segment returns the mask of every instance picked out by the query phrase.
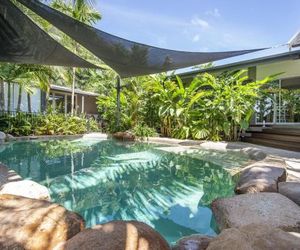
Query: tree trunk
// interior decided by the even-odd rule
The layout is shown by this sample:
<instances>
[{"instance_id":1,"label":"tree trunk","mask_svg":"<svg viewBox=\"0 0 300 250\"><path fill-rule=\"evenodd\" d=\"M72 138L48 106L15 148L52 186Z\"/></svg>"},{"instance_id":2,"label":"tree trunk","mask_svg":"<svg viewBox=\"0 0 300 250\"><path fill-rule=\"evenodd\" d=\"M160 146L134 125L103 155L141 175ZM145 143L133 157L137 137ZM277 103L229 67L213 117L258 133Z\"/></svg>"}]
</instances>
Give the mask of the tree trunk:
<instances>
[{"instance_id":1,"label":"tree trunk","mask_svg":"<svg viewBox=\"0 0 300 250\"><path fill-rule=\"evenodd\" d=\"M73 116L75 112L74 113L75 109L75 91L76 75L76 69L77 68L73 67L73 73L72 88L71 104L71 115Z\"/></svg>"},{"instance_id":2,"label":"tree trunk","mask_svg":"<svg viewBox=\"0 0 300 250\"><path fill-rule=\"evenodd\" d=\"M0 111L4 111L5 102L4 97L5 99L4 88L4 81L2 80L0 80Z\"/></svg>"},{"instance_id":3,"label":"tree trunk","mask_svg":"<svg viewBox=\"0 0 300 250\"><path fill-rule=\"evenodd\" d=\"M234 125L234 141L237 141L238 139L238 134L237 127L238 126Z\"/></svg>"},{"instance_id":4,"label":"tree trunk","mask_svg":"<svg viewBox=\"0 0 300 250\"><path fill-rule=\"evenodd\" d=\"M28 111L30 114L32 112L31 105L31 97L30 93L27 93L27 97Z\"/></svg>"},{"instance_id":5,"label":"tree trunk","mask_svg":"<svg viewBox=\"0 0 300 250\"><path fill-rule=\"evenodd\" d=\"M11 110L11 86L10 82L7 82L8 87L7 102L7 111L10 112Z\"/></svg>"},{"instance_id":6,"label":"tree trunk","mask_svg":"<svg viewBox=\"0 0 300 250\"><path fill-rule=\"evenodd\" d=\"M17 109L17 110L15 111L20 112L21 108L22 96L22 85L19 84L18 98Z\"/></svg>"}]
</instances>

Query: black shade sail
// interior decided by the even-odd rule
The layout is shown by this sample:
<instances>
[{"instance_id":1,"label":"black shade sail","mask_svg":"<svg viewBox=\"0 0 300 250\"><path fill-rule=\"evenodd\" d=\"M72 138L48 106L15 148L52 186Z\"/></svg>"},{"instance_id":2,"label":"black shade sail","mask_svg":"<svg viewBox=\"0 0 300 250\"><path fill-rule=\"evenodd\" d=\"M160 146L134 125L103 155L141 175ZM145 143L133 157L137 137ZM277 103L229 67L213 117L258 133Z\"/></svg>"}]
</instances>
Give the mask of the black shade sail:
<instances>
[{"instance_id":1,"label":"black shade sail","mask_svg":"<svg viewBox=\"0 0 300 250\"><path fill-rule=\"evenodd\" d=\"M49 22L83 46L106 63L117 72L122 78L141 75L156 73L188 67L244 54L260 50L261 49L221 52L186 52L163 49L142 44L126 40L109 34L80 22L36 0L18 0L18 1Z\"/></svg>"},{"instance_id":2,"label":"black shade sail","mask_svg":"<svg viewBox=\"0 0 300 250\"><path fill-rule=\"evenodd\" d=\"M9 0L0 0L0 62L21 63L31 64L52 65L74 67L95 68L95 66L77 56L62 46L41 29L24 14Z\"/></svg>"}]
</instances>

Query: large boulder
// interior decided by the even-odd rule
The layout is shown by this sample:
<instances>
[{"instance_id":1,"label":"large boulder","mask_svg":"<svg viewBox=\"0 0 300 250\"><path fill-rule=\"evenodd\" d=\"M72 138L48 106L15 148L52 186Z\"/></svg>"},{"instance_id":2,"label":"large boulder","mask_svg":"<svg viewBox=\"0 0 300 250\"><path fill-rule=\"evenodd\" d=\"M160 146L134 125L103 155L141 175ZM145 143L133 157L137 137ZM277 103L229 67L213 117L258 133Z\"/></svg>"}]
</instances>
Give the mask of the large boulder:
<instances>
[{"instance_id":1,"label":"large boulder","mask_svg":"<svg viewBox=\"0 0 300 250\"><path fill-rule=\"evenodd\" d=\"M78 234L74 237L67 241L64 247L65 250L92 250L96 249L107 250L122 250L126 249L135 250L169 250L170 248L167 242L163 239L161 235L149 226L143 223L135 221L113 221L111 222L96 226L90 229L87 229Z\"/></svg>"},{"instance_id":2,"label":"large boulder","mask_svg":"<svg viewBox=\"0 0 300 250\"><path fill-rule=\"evenodd\" d=\"M115 139L125 141L133 141L135 140L135 136L130 132L126 131L127 132L118 132L113 134L112 137Z\"/></svg>"},{"instance_id":3,"label":"large boulder","mask_svg":"<svg viewBox=\"0 0 300 250\"><path fill-rule=\"evenodd\" d=\"M204 235L192 235L190 236L184 237L178 241L176 243L172 248L172 250L206 250L213 237L208 236Z\"/></svg>"},{"instance_id":4,"label":"large boulder","mask_svg":"<svg viewBox=\"0 0 300 250\"><path fill-rule=\"evenodd\" d=\"M280 159L275 159L267 158L266 160L255 163L243 169L239 174L240 175L239 180L235 188L235 192L238 194L252 193L265 192L278 192L278 183L281 182L286 181L287 175L286 166L284 161Z\"/></svg>"},{"instance_id":5,"label":"large boulder","mask_svg":"<svg viewBox=\"0 0 300 250\"><path fill-rule=\"evenodd\" d=\"M283 231L283 230L266 225L249 225L238 229L236 228L227 229L221 232L221 234L212 240L208 246L207 250L242 250L240 249L247 250L293 250L300 249L300 234L296 233L292 233Z\"/></svg>"},{"instance_id":6,"label":"large boulder","mask_svg":"<svg viewBox=\"0 0 300 250\"><path fill-rule=\"evenodd\" d=\"M5 142L6 136L6 134L0 131L0 144Z\"/></svg>"},{"instance_id":7,"label":"large boulder","mask_svg":"<svg viewBox=\"0 0 300 250\"><path fill-rule=\"evenodd\" d=\"M256 148L250 147L246 148L245 148L241 150L243 153L247 154L249 158L253 160L258 161L265 159L267 157L266 153L265 153L261 150Z\"/></svg>"},{"instance_id":8,"label":"large boulder","mask_svg":"<svg viewBox=\"0 0 300 250\"><path fill-rule=\"evenodd\" d=\"M291 231L300 232L300 207L295 203L286 197L278 193L258 193L256 194L246 194L240 195L230 198L223 198L213 201L212 206L213 213L221 230L228 228L237 228L251 224L264 224L280 228L286 231Z\"/></svg>"},{"instance_id":9,"label":"large boulder","mask_svg":"<svg viewBox=\"0 0 300 250\"><path fill-rule=\"evenodd\" d=\"M18 181L22 180L21 176L16 173L15 171L11 170L10 170L4 165L0 163L0 187L6 183L11 182Z\"/></svg>"},{"instance_id":10,"label":"large boulder","mask_svg":"<svg viewBox=\"0 0 300 250\"><path fill-rule=\"evenodd\" d=\"M0 195L0 249L28 249L33 250L50 249L54 249L59 245L63 243L84 229L84 221L78 214L68 211L63 207L57 204L42 200L38 200L11 195Z\"/></svg>"},{"instance_id":11,"label":"large boulder","mask_svg":"<svg viewBox=\"0 0 300 250\"><path fill-rule=\"evenodd\" d=\"M28 198L46 200L51 201L50 193L46 187L39 184L33 181L29 180L20 180L22 181L10 182L5 184L0 187L0 195L5 194L9 194L26 197Z\"/></svg>"},{"instance_id":12,"label":"large boulder","mask_svg":"<svg viewBox=\"0 0 300 250\"><path fill-rule=\"evenodd\" d=\"M298 182L282 182L278 184L279 194L280 192L283 196L284 195L293 201L300 206L300 183Z\"/></svg>"},{"instance_id":13,"label":"large boulder","mask_svg":"<svg viewBox=\"0 0 300 250\"><path fill-rule=\"evenodd\" d=\"M6 134L6 141L14 141L16 138L10 134Z\"/></svg>"}]
</instances>

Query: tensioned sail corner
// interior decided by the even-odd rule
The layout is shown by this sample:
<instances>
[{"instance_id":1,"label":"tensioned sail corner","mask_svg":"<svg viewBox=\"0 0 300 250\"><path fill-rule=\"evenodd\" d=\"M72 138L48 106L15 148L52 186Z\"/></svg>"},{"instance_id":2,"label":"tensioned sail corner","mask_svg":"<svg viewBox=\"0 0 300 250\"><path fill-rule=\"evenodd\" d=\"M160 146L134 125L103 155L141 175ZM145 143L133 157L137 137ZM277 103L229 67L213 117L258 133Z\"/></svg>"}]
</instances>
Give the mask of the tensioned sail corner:
<instances>
[{"instance_id":1,"label":"tensioned sail corner","mask_svg":"<svg viewBox=\"0 0 300 250\"><path fill-rule=\"evenodd\" d=\"M141 75L156 73L188 67L201 64L236 56L258 51L263 49L257 49L236 51L220 52L191 52L177 51L159 48L126 40L109 34L80 22L42 3L36 0L16 0L18 1L49 22L83 46L103 61L117 72L122 78Z\"/></svg>"},{"instance_id":2,"label":"tensioned sail corner","mask_svg":"<svg viewBox=\"0 0 300 250\"><path fill-rule=\"evenodd\" d=\"M40 28L24 14L9 0L0 0L0 62L20 63L27 64L51 65L73 67L96 68L98 67L86 61L69 51L56 41Z\"/></svg>"}]
</instances>

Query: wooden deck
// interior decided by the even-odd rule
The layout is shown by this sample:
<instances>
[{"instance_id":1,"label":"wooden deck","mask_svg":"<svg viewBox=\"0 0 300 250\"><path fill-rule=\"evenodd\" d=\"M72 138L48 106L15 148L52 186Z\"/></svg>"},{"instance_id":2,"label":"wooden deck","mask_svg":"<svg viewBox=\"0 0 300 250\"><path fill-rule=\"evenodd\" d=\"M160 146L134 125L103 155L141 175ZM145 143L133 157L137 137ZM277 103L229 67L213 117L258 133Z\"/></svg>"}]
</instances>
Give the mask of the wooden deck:
<instances>
[{"instance_id":1,"label":"wooden deck","mask_svg":"<svg viewBox=\"0 0 300 250\"><path fill-rule=\"evenodd\" d=\"M260 145L267 146L289 150L300 152L300 127L288 126L275 126L271 127L262 128L260 132L259 129L252 129L250 128L246 135L247 136L242 137L242 141Z\"/></svg>"}]
</instances>

